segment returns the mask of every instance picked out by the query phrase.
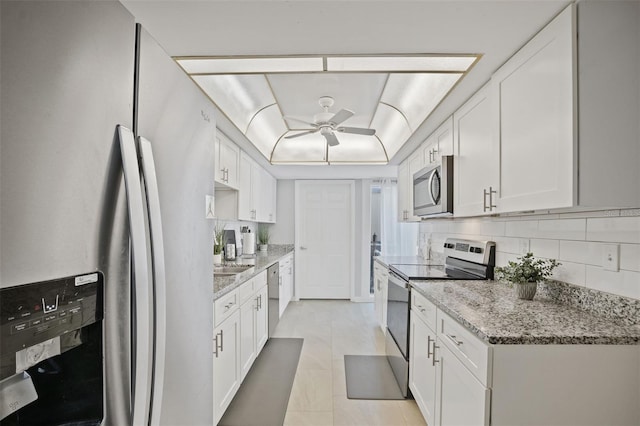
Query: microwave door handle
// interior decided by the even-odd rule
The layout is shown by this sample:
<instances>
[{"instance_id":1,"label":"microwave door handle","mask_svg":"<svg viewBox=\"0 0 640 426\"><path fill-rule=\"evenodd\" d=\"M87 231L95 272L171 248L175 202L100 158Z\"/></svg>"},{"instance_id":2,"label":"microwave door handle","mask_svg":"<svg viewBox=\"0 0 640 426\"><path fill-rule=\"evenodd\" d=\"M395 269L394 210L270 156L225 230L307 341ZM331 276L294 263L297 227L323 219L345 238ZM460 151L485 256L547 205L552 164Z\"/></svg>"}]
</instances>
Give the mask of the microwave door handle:
<instances>
[{"instance_id":1,"label":"microwave door handle","mask_svg":"<svg viewBox=\"0 0 640 426\"><path fill-rule=\"evenodd\" d=\"M437 200L433 193L433 181L437 172L438 171L434 170L430 173L428 183L428 189L430 200L432 205L436 205Z\"/></svg>"},{"instance_id":2,"label":"microwave door handle","mask_svg":"<svg viewBox=\"0 0 640 426\"><path fill-rule=\"evenodd\" d=\"M119 125L118 132L126 193L129 221L132 261L132 276L135 305L135 325L132 329L131 341L134 348L134 356L131 370L136 372L132 380L132 401L131 425L147 425L149 416L150 388L148 382L150 375L151 322L150 315L150 278L148 272L148 256L146 242L146 231L140 174L136 144L133 133L128 129Z\"/></svg>"},{"instance_id":3,"label":"microwave door handle","mask_svg":"<svg viewBox=\"0 0 640 426\"><path fill-rule=\"evenodd\" d=\"M162 403L165 361L166 335L166 280L162 226L159 195L155 165L151 143L143 137L139 137L139 143L147 204L147 208L151 246L152 265L154 289L153 294L154 300L153 309L154 331L153 338L154 346L153 375L152 384L153 394L150 411L150 421L149 425L154 426L159 425L160 408Z\"/></svg>"}]
</instances>

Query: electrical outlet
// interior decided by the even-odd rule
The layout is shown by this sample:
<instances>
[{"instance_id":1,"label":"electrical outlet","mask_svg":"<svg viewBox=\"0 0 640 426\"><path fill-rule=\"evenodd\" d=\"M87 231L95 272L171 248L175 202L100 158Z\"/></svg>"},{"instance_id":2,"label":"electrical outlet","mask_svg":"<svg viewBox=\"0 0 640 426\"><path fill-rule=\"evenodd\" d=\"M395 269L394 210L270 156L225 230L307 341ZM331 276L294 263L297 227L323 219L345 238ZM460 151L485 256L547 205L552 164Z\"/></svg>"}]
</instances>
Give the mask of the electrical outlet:
<instances>
[{"instance_id":1,"label":"electrical outlet","mask_svg":"<svg viewBox=\"0 0 640 426\"><path fill-rule=\"evenodd\" d=\"M619 244L603 244L602 249L602 266L604 270L613 271L619 271Z\"/></svg>"},{"instance_id":2,"label":"electrical outlet","mask_svg":"<svg viewBox=\"0 0 640 426\"><path fill-rule=\"evenodd\" d=\"M214 219L214 196L212 195L206 195L205 200L205 205L206 203L205 210L205 218L208 219Z\"/></svg>"}]
</instances>

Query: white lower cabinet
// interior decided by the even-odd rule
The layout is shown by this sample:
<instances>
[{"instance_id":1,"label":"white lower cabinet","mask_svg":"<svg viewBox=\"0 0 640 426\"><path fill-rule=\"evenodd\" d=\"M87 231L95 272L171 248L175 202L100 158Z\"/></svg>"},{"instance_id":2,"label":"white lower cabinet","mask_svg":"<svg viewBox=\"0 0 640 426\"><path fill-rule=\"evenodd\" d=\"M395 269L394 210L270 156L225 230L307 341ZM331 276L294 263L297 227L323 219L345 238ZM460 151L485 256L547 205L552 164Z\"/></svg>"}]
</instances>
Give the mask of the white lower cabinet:
<instances>
[{"instance_id":1,"label":"white lower cabinet","mask_svg":"<svg viewBox=\"0 0 640 426\"><path fill-rule=\"evenodd\" d=\"M445 314L438 310L434 304L414 290L411 294L410 338L410 362L409 385L418 406L428 425L489 425L490 392L486 385L488 362L490 355L490 348L461 327ZM467 365L477 367L470 370Z\"/></svg>"},{"instance_id":2,"label":"white lower cabinet","mask_svg":"<svg viewBox=\"0 0 640 426\"><path fill-rule=\"evenodd\" d=\"M412 291L410 326L410 362L409 385L418 406L429 426L472 425L513 426L558 425L640 425L640 370L640 345L556 344L487 344L416 291Z\"/></svg>"},{"instance_id":3,"label":"white lower cabinet","mask_svg":"<svg viewBox=\"0 0 640 426\"><path fill-rule=\"evenodd\" d=\"M434 393L437 397L440 404L437 408L436 422L430 424L445 425L489 425L490 391L482 384L474 376L452 352L443 344L439 342L434 349L435 362L438 366L436 376L436 389Z\"/></svg>"},{"instance_id":4,"label":"white lower cabinet","mask_svg":"<svg viewBox=\"0 0 640 426\"><path fill-rule=\"evenodd\" d=\"M240 384L240 360L239 356L240 352L240 315L237 309L218 326L214 330L213 385L213 395L214 423L217 423L233 398Z\"/></svg>"},{"instance_id":5,"label":"white lower cabinet","mask_svg":"<svg viewBox=\"0 0 640 426\"><path fill-rule=\"evenodd\" d=\"M257 307L255 311L256 337L255 343L256 351L256 357L261 351L268 339L268 289L266 285L263 285L258 291L256 295Z\"/></svg>"},{"instance_id":6,"label":"white lower cabinet","mask_svg":"<svg viewBox=\"0 0 640 426\"><path fill-rule=\"evenodd\" d=\"M411 317L411 325L410 334L411 338L410 347L410 355L411 365L409 379L409 385L417 404L425 419L428 425L435 425L436 393L436 364L433 360L432 351L432 347L435 343L436 335L419 316L412 312Z\"/></svg>"},{"instance_id":7,"label":"white lower cabinet","mask_svg":"<svg viewBox=\"0 0 640 426\"><path fill-rule=\"evenodd\" d=\"M374 307L376 319L384 334L386 334L387 320L387 302L388 280L388 269L376 261L374 261Z\"/></svg>"},{"instance_id":8,"label":"white lower cabinet","mask_svg":"<svg viewBox=\"0 0 640 426\"><path fill-rule=\"evenodd\" d=\"M238 288L214 302L214 319L215 323L213 348L214 348L213 368L214 398L214 423L217 424L232 400L246 375L264 346L268 339L268 292L266 270L244 283Z\"/></svg>"}]
</instances>

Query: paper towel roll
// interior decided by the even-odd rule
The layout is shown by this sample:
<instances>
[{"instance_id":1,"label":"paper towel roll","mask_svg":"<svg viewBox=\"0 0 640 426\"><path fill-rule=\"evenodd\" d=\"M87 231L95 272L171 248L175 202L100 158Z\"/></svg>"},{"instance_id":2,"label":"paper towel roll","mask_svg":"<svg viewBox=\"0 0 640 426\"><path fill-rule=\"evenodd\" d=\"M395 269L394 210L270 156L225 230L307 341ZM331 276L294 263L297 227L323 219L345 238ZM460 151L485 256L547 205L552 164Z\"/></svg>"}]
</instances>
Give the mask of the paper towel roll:
<instances>
[{"instance_id":1,"label":"paper towel roll","mask_svg":"<svg viewBox=\"0 0 640 426\"><path fill-rule=\"evenodd\" d=\"M246 255L251 255L255 254L256 243L255 242L255 233L243 233L242 236L243 250L243 254Z\"/></svg>"}]
</instances>

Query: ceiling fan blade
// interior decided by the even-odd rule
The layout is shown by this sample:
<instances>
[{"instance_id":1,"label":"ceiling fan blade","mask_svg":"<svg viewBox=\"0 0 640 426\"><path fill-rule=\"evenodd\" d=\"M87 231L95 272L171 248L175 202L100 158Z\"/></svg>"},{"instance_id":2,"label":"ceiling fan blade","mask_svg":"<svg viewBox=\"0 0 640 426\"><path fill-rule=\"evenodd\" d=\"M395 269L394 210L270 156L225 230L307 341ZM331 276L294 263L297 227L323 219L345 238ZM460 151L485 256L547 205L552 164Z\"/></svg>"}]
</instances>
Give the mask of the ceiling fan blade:
<instances>
[{"instance_id":1,"label":"ceiling fan blade","mask_svg":"<svg viewBox=\"0 0 640 426\"><path fill-rule=\"evenodd\" d=\"M305 132L283 137L286 139L290 139L300 137L306 135L315 133L319 131L319 129L312 129L314 130L303 131Z\"/></svg>"},{"instance_id":2,"label":"ceiling fan blade","mask_svg":"<svg viewBox=\"0 0 640 426\"><path fill-rule=\"evenodd\" d=\"M339 141L336 136L333 132L329 132L331 133L327 133L323 134L329 146L334 146L339 145L340 142Z\"/></svg>"},{"instance_id":3,"label":"ceiling fan blade","mask_svg":"<svg viewBox=\"0 0 640 426\"><path fill-rule=\"evenodd\" d=\"M356 127L340 127L336 129L336 131L345 133L349 133L363 135L368 135L370 136L375 135L376 132L375 129L362 128Z\"/></svg>"},{"instance_id":4,"label":"ceiling fan blade","mask_svg":"<svg viewBox=\"0 0 640 426\"><path fill-rule=\"evenodd\" d=\"M317 124L302 120L294 117L288 116L283 116L283 119L297 122L302 123L308 126L315 127L317 127Z\"/></svg>"},{"instance_id":5,"label":"ceiling fan blade","mask_svg":"<svg viewBox=\"0 0 640 426\"><path fill-rule=\"evenodd\" d=\"M354 115L354 112L346 109L342 109L334 115L330 120L329 118L329 122L334 124L337 125L343 122L349 118Z\"/></svg>"}]
</instances>

